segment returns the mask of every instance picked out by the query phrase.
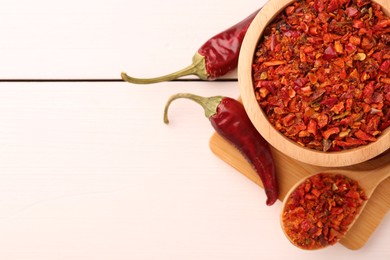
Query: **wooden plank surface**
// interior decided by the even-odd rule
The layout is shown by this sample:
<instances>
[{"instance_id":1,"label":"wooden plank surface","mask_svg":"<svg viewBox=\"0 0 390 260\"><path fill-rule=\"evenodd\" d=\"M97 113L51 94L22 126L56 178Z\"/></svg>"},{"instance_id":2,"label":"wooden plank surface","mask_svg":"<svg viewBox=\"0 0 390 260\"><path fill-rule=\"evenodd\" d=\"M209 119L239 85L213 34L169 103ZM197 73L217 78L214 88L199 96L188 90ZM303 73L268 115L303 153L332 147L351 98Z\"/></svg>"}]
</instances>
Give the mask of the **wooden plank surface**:
<instances>
[{"instance_id":1,"label":"wooden plank surface","mask_svg":"<svg viewBox=\"0 0 390 260\"><path fill-rule=\"evenodd\" d=\"M359 249L363 247L382 220L390 208L390 178L381 183L378 187L368 202L364 210L354 225L344 238L339 242L350 249ZM303 178L313 173L320 172L324 170L333 169L336 173L338 168L329 168L311 165L300 162L285 155L272 147L272 152L274 157L280 190L280 195L279 199L283 201L286 194L294 184ZM210 144L211 150L223 160L235 168L241 173L263 188L260 178L247 161L243 157L238 150L233 147L219 135L215 133L210 140ZM342 169L359 170L363 170L374 169L380 165L386 164L390 162L390 152L369 161L356 165L345 167Z\"/></svg>"},{"instance_id":2,"label":"wooden plank surface","mask_svg":"<svg viewBox=\"0 0 390 260\"><path fill-rule=\"evenodd\" d=\"M301 251L290 245L280 229L278 218L280 202L273 207L267 207L262 189L215 156L208 147L208 141L213 131L199 106L187 101L179 100L171 106L169 127L162 123L162 112L167 97L178 92L189 92L206 96L214 95L239 96L237 82L202 82L196 81L168 82L147 86L136 86L119 81L120 72L125 71L132 75L146 77L164 74L188 65L194 52L205 40L251 13L266 1L252 0L238 2L200 0L196 1L158 0L133 1L123 0L76 0L62 1L36 0L0 0L0 30L2 34L0 45L0 234L0 259L13 260L155 260L175 259L230 260L281 259L320 260L353 258L357 260L389 258L389 235L390 219L387 215L363 249L355 253L341 245L313 253ZM236 78L235 71L229 77Z\"/></svg>"},{"instance_id":3,"label":"wooden plank surface","mask_svg":"<svg viewBox=\"0 0 390 260\"><path fill-rule=\"evenodd\" d=\"M83 0L54 1L46 0L29 1L25 0L2 0L0 11L0 31L3 36L0 45L0 79L120 79L120 72L125 71L134 76L143 77L159 76L187 66L198 49L207 39L241 20L264 4L265 0L251 0L238 4L226 4L226 1L218 0L211 1L203 0L182 2L175 0L160 1L156 0L135 1L115 0L101 0L97 1Z\"/></svg>"}]
</instances>

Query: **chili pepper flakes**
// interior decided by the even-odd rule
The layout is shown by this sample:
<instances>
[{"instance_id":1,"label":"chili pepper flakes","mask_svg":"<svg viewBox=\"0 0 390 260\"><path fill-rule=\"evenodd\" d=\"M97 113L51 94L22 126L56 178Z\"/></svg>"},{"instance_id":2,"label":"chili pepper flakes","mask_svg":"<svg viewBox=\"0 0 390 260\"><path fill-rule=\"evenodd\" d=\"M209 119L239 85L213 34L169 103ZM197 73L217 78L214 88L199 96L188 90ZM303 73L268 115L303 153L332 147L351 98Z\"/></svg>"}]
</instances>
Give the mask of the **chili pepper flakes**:
<instances>
[{"instance_id":1,"label":"chili pepper flakes","mask_svg":"<svg viewBox=\"0 0 390 260\"><path fill-rule=\"evenodd\" d=\"M333 174L319 173L308 178L293 191L288 198L282 214L282 221L284 230L292 243L301 248L306 249L316 249L335 244L341 238L346 234L349 226L354 220L359 213L362 205L367 199L363 189L358 184L358 182L340 174Z\"/></svg>"},{"instance_id":2,"label":"chili pepper flakes","mask_svg":"<svg viewBox=\"0 0 390 260\"><path fill-rule=\"evenodd\" d=\"M379 5L369 0L298 0L287 7L267 27L257 47L254 57L252 76L254 81L254 91L259 104L273 126L284 135L303 146L320 151L335 151L353 148L376 141L378 137L390 124L390 18L385 15Z\"/></svg>"}]
</instances>

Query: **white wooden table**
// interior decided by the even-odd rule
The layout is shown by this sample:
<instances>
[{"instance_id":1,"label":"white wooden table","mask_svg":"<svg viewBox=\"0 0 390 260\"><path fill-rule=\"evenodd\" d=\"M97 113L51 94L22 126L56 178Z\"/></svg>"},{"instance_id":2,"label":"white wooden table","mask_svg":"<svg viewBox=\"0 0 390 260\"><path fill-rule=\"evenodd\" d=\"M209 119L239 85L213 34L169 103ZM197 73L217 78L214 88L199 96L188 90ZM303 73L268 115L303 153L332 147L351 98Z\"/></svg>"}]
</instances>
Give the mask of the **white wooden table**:
<instances>
[{"instance_id":1,"label":"white wooden table","mask_svg":"<svg viewBox=\"0 0 390 260\"><path fill-rule=\"evenodd\" d=\"M221 82L179 81L140 86L120 81L120 72L125 71L134 76L150 77L165 74L189 65L193 54L204 41L242 19L264 4L265 0L236 1L208 0L187 1L169 0L126 1L122 0L70 0L64 1L34 0L0 0L0 154L0 259L79 260L164 259L317 259L390 259L390 215L386 217L366 245L358 251L352 251L340 245L314 252L302 251L291 245L284 236L279 224L280 201L271 207L266 207L264 191L210 152L208 143L213 131L199 106L189 101L179 100L170 107L171 125L164 125L162 119L163 108L168 96L178 92L190 92L206 96L219 95L239 97L236 81ZM229 77L236 78L233 72Z\"/></svg>"}]
</instances>

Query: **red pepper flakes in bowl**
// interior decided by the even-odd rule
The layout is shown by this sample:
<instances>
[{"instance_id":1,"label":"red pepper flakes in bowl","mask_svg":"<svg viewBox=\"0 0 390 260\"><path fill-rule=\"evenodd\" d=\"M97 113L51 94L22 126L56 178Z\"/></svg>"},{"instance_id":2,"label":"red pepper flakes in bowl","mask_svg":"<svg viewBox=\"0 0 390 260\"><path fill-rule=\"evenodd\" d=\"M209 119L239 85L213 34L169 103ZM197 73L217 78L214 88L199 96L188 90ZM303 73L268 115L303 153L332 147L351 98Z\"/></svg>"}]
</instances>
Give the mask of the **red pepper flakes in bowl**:
<instances>
[{"instance_id":1,"label":"red pepper flakes in bowl","mask_svg":"<svg viewBox=\"0 0 390 260\"><path fill-rule=\"evenodd\" d=\"M322 151L338 151L354 148L374 142L390 124L390 18L385 15L379 5L369 0L299 0L286 7L267 27L256 49L252 69L253 80L256 99L272 125L285 136L305 147Z\"/></svg>"},{"instance_id":2,"label":"red pepper flakes in bowl","mask_svg":"<svg viewBox=\"0 0 390 260\"><path fill-rule=\"evenodd\" d=\"M336 243L344 236L360 211L362 205L367 198L363 189L359 186L357 182L341 174L333 174L319 173L308 178L295 189L286 199L287 200L283 210L281 220L284 231L292 243L300 248L309 250L322 248Z\"/></svg>"}]
</instances>

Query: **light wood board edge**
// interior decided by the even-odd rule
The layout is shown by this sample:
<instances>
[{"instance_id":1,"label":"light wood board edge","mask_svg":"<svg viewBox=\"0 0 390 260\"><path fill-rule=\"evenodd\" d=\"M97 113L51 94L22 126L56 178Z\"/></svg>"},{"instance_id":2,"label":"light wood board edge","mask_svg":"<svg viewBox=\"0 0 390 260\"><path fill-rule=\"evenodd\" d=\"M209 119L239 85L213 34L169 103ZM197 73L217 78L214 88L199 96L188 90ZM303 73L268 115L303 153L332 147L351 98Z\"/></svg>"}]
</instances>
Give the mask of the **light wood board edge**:
<instances>
[{"instance_id":1,"label":"light wood board edge","mask_svg":"<svg viewBox=\"0 0 390 260\"><path fill-rule=\"evenodd\" d=\"M390 208L390 177L381 184L378 187L367 204L364 210L355 224L348 233L339 243L350 249L355 250L362 248L367 242ZM245 176L261 187L263 187L259 177L248 162L245 159L238 150L216 133L210 138L209 145L212 152L224 161L233 167ZM279 199L282 201L288 190L300 177L292 172L290 174L282 174L285 170L294 168L303 174L307 174L323 170L327 168L305 164L290 158L284 155L275 149L272 149L273 155L276 162L283 161L283 163L277 163L276 167L280 189L280 195ZM374 167L376 161L370 162L371 161L354 166L349 166L358 169L365 169Z\"/></svg>"}]
</instances>

